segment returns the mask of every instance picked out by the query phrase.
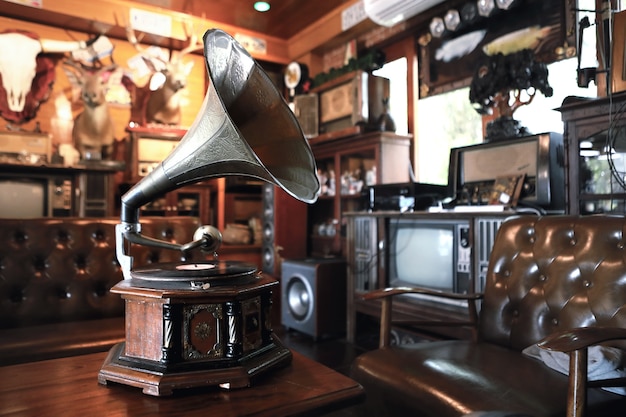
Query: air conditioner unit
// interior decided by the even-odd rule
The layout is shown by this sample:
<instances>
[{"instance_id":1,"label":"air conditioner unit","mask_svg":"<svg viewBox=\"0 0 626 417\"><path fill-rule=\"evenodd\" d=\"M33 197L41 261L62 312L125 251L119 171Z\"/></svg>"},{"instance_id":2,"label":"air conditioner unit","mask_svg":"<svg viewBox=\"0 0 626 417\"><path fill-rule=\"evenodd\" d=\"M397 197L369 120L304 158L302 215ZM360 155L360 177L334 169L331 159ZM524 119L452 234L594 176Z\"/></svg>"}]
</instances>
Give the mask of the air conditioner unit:
<instances>
[{"instance_id":1,"label":"air conditioner unit","mask_svg":"<svg viewBox=\"0 0 626 417\"><path fill-rule=\"evenodd\" d=\"M380 25L390 27L432 7L443 2L445 0L363 0L365 13L371 20Z\"/></svg>"}]
</instances>

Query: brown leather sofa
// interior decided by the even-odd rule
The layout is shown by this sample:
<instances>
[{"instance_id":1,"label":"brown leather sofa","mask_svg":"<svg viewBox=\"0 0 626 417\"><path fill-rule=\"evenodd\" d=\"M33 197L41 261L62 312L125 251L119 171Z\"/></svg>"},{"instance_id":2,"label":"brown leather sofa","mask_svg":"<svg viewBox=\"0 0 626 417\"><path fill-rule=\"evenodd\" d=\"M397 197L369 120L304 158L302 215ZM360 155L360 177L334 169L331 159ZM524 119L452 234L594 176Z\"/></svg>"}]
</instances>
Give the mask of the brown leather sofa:
<instances>
[{"instance_id":1,"label":"brown leather sofa","mask_svg":"<svg viewBox=\"0 0 626 417\"><path fill-rule=\"evenodd\" d=\"M626 397L597 388L586 382L587 345L626 336L626 220L622 217L596 216L575 217L565 216L522 216L507 220L500 228L491 255L481 309L475 319L478 340L448 340L382 347L359 356L352 365L352 376L366 388L367 400L361 410L361 415L384 416L528 416L541 417L566 416L582 416L587 399L587 416L626 416ZM540 360L522 353L536 348L539 341L543 346L572 353L570 376L552 369L549 356ZM392 296L412 291L386 289L367 294L366 299L382 299L381 335L388 334L392 321L385 312L392 311ZM612 371L623 370L623 362L602 361ZM620 348L616 351L621 358L624 346L613 341L602 349ZM388 336L381 336L383 346L389 340Z\"/></svg>"},{"instance_id":2,"label":"brown leather sofa","mask_svg":"<svg viewBox=\"0 0 626 417\"><path fill-rule=\"evenodd\" d=\"M0 219L0 365L12 364L107 350L116 343L124 340L124 302L118 294L110 293L109 289L123 278L115 253L115 226L120 220L115 218L50 218L46 219ZM200 221L196 218L182 217L149 217L141 219L143 234L174 242L185 243L191 241ZM133 245L132 252L137 266L155 262L170 262L180 260L180 252Z\"/></svg>"}]
</instances>

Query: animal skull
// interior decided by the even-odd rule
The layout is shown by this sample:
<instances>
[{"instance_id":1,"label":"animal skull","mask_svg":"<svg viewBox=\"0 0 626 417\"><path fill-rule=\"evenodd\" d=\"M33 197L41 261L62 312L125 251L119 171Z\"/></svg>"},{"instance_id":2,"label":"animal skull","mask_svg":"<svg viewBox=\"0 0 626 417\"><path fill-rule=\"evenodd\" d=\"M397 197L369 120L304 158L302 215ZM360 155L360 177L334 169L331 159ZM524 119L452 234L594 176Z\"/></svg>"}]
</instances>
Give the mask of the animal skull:
<instances>
[{"instance_id":1,"label":"animal skull","mask_svg":"<svg viewBox=\"0 0 626 417\"><path fill-rule=\"evenodd\" d=\"M37 35L21 31L13 30L0 33L0 75L7 103L0 103L0 108L8 107L8 112L19 113L30 107L37 108L38 102L33 106L28 105L34 94L33 88L45 88L50 86L36 86L35 79L37 75L37 58L40 53L60 53L67 52L85 47L86 43L79 41L59 41L43 39L38 39Z\"/></svg>"}]
</instances>

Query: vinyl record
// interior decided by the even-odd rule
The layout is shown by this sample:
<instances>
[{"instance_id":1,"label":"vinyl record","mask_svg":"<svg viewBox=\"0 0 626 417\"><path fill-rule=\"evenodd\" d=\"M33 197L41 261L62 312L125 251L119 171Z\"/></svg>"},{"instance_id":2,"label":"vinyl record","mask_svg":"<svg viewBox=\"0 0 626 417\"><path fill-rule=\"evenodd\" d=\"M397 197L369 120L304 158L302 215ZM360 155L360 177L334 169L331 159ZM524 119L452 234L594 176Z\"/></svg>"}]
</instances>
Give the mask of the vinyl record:
<instances>
[{"instance_id":1,"label":"vinyl record","mask_svg":"<svg viewBox=\"0 0 626 417\"><path fill-rule=\"evenodd\" d=\"M217 285L229 283L240 283L243 281L253 280L256 276L257 268L253 265L235 261L201 261L199 262L173 263L159 263L136 268L131 271L131 275L133 279L152 281L174 281L179 282L183 281L206 282Z\"/></svg>"}]
</instances>

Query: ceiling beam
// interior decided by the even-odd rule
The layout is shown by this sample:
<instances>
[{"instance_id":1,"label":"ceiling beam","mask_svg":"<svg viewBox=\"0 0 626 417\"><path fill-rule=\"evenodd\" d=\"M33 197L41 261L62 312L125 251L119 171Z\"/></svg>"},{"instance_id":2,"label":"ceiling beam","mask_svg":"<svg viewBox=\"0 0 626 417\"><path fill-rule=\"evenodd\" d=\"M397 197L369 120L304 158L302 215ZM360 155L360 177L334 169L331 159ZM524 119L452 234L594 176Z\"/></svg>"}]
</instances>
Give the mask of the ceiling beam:
<instances>
[{"instance_id":1,"label":"ceiling beam","mask_svg":"<svg viewBox=\"0 0 626 417\"><path fill-rule=\"evenodd\" d=\"M287 43L288 47L288 55L293 61L311 52L320 54L326 51L333 49L342 44L344 44L377 27L375 23L368 18L365 19L356 25L345 31L342 28L342 14L344 10L360 2L362 0L354 0L336 8L319 20L305 28L297 34L288 39Z\"/></svg>"}]
</instances>

